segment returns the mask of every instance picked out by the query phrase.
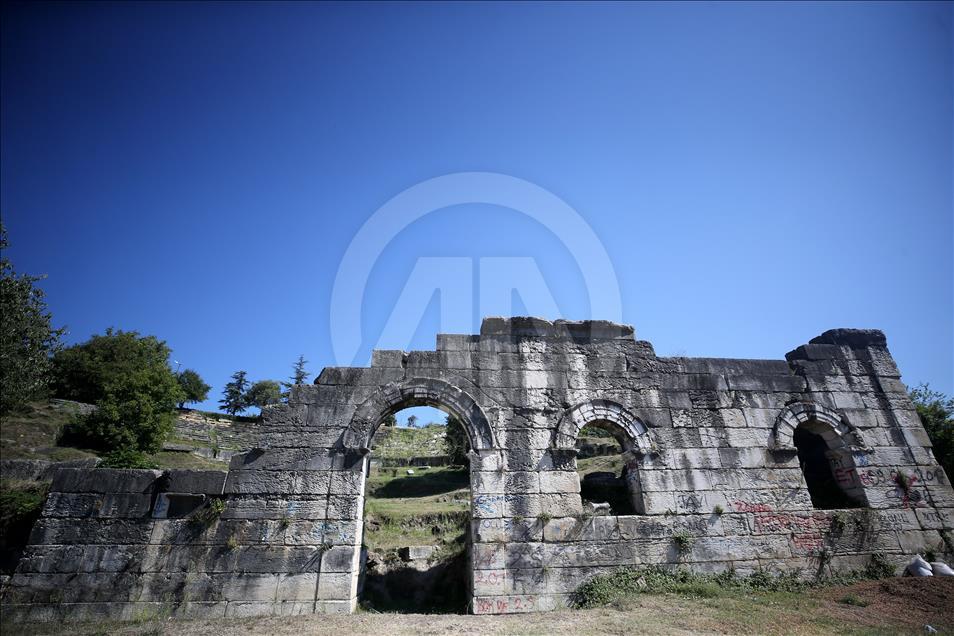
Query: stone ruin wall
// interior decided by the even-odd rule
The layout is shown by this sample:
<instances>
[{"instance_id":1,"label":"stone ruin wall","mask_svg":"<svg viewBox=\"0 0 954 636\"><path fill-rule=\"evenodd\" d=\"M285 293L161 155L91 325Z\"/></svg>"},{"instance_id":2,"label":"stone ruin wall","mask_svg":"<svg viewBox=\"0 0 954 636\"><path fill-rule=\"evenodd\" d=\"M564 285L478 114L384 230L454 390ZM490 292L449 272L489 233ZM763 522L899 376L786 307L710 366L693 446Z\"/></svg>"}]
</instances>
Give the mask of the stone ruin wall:
<instances>
[{"instance_id":1,"label":"stone ruin wall","mask_svg":"<svg viewBox=\"0 0 954 636\"><path fill-rule=\"evenodd\" d=\"M932 450L880 331L831 330L778 361L657 357L649 343L635 340L631 328L611 323L492 318L484 320L480 335L438 335L436 351L375 351L370 368L326 368L313 386L295 386L289 404L267 409L257 449L233 458L228 473L61 469L28 548L3 596L3 614L14 619L129 618L167 613L185 616L230 616L354 611L360 587L363 493L372 436L383 416L411 405L436 405L462 418L471 440L472 523L470 559L472 611L480 613L543 611L566 605L576 587L594 574L625 566L658 564L710 571L798 570L809 576L821 571L861 568L878 552L898 565L926 547L950 555L954 515L954 493ZM583 510L574 444L583 424L607 426L623 444L635 516L595 516ZM815 510L794 448L793 434L800 425L824 437L834 477L863 507L845 510ZM201 524L192 518L216 500L225 504Z\"/></svg>"}]
</instances>

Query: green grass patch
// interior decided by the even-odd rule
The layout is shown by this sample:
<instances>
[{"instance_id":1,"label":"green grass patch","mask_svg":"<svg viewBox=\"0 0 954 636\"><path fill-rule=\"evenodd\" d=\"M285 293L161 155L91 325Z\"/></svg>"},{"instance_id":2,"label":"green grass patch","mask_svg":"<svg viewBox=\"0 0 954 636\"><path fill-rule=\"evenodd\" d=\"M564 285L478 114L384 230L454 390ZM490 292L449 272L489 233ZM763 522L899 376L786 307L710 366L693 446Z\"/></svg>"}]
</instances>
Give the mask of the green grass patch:
<instances>
[{"instance_id":1,"label":"green grass patch","mask_svg":"<svg viewBox=\"0 0 954 636\"><path fill-rule=\"evenodd\" d=\"M575 603L578 607L587 608L611 605L616 606L641 594L675 594L688 597L709 598L750 594L764 594L799 593L810 588L837 585L847 585L861 580L880 579L894 574L883 566L886 561L883 555L875 554L866 568L840 575L811 580L802 577L798 571L776 574L760 570L744 577L740 576L732 569L716 574L698 574L685 569L668 570L658 566L649 566L641 568L623 568L607 574L594 577L577 588L575 595ZM765 597L771 602L772 597Z\"/></svg>"},{"instance_id":2,"label":"green grass patch","mask_svg":"<svg viewBox=\"0 0 954 636\"><path fill-rule=\"evenodd\" d=\"M449 558L465 549L465 538L470 515L469 470L456 467L444 467L424 469L417 466L409 476L406 468L394 468L372 469L367 481L364 517L364 543L369 549L384 551L412 545L435 545L439 547L440 559Z\"/></svg>"}]
</instances>

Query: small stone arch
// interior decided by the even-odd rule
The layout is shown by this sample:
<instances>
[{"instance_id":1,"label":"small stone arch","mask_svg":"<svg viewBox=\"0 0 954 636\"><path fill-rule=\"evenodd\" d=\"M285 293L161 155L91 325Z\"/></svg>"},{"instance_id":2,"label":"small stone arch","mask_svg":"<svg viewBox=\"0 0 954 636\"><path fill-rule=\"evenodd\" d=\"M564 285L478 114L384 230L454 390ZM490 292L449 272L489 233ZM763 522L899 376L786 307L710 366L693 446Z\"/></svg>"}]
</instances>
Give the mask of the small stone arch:
<instances>
[{"instance_id":1,"label":"small stone arch","mask_svg":"<svg viewBox=\"0 0 954 636\"><path fill-rule=\"evenodd\" d=\"M364 454L369 452L371 439L385 417L403 408L414 406L429 406L440 408L460 419L468 435L472 449L479 451L498 448L492 429L486 417L474 398L461 389L441 380L430 378L415 378L404 381L388 384L375 393L358 407L342 439L344 448Z\"/></svg>"},{"instance_id":2,"label":"small stone arch","mask_svg":"<svg viewBox=\"0 0 954 636\"><path fill-rule=\"evenodd\" d=\"M587 424L603 421L615 425L612 431L625 452L632 452L636 454L649 454L658 452L655 442L651 438L647 428L640 419L618 403L603 399L595 399L580 403L565 411L558 424L555 437L555 448L569 450L576 448L576 442L580 431Z\"/></svg>"},{"instance_id":3,"label":"small stone arch","mask_svg":"<svg viewBox=\"0 0 954 636\"><path fill-rule=\"evenodd\" d=\"M843 450L849 452L871 452L864 443L858 430L851 426L844 416L835 411L811 402L796 402L785 407L776 418L770 443L769 450L795 452L796 448L793 439L795 430L799 425L814 422L821 424L813 432L823 437L831 450Z\"/></svg>"}]
</instances>

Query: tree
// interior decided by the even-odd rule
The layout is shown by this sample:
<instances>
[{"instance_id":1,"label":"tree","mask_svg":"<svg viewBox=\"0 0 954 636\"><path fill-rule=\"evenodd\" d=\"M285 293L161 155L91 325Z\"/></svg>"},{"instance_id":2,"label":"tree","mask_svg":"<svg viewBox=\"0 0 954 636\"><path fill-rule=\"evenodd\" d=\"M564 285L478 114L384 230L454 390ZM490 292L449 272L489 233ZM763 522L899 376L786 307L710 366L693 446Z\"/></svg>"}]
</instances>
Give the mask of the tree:
<instances>
[{"instance_id":1,"label":"tree","mask_svg":"<svg viewBox=\"0 0 954 636\"><path fill-rule=\"evenodd\" d=\"M196 403L201 402L207 399L210 386L204 382L197 372L191 369L179 373L177 377L179 385L184 394L183 399L179 404L179 408L183 407L185 403Z\"/></svg>"},{"instance_id":2,"label":"tree","mask_svg":"<svg viewBox=\"0 0 954 636\"><path fill-rule=\"evenodd\" d=\"M59 348L59 340L65 329L53 329L42 290L34 285L44 277L17 275L8 259L0 257L0 413L4 413L42 395L48 387L50 376L50 355ZM8 247L5 229L0 224L0 253Z\"/></svg>"},{"instance_id":3,"label":"tree","mask_svg":"<svg viewBox=\"0 0 954 636\"><path fill-rule=\"evenodd\" d=\"M450 458L451 464L466 465L468 461L468 453L470 449L469 439L461 421L453 415L447 415L444 443L445 451Z\"/></svg>"},{"instance_id":4,"label":"tree","mask_svg":"<svg viewBox=\"0 0 954 636\"><path fill-rule=\"evenodd\" d=\"M282 385L287 388L297 385L304 384L307 379L311 374L304 369L307 362L301 354L293 366L293 376L289 378L290 382L283 382Z\"/></svg>"},{"instance_id":5,"label":"tree","mask_svg":"<svg viewBox=\"0 0 954 636\"><path fill-rule=\"evenodd\" d=\"M248 406L246 399L249 384L246 378L247 374L244 370L236 371L232 376L232 381L225 386L223 393L223 399L218 402L228 414L233 416L237 413L245 410Z\"/></svg>"},{"instance_id":6,"label":"tree","mask_svg":"<svg viewBox=\"0 0 954 636\"><path fill-rule=\"evenodd\" d=\"M407 424L409 428L415 428L416 422L419 418L417 416L412 414L407 419Z\"/></svg>"},{"instance_id":7,"label":"tree","mask_svg":"<svg viewBox=\"0 0 954 636\"><path fill-rule=\"evenodd\" d=\"M933 445L933 452L938 462L944 469L950 479L954 472L954 398L930 389L928 383L908 390L922 423Z\"/></svg>"},{"instance_id":8,"label":"tree","mask_svg":"<svg viewBox=\"0 0 954 636\"><path fill-rule=\"evenodd\" d=\"M276 404L280 402L282 397L281 388L279 382L272 380L261 380L253 384L246 394L245 403L250 406L254 406L260 409L272 404Z\"/></svg>"},{"instance_id":9,"label":"tree","mask_svg":"<svg viewBox=\"0 0 954 636\"><path fill-rule=\"evenodd\" d=\"M382 421L382 426L389 427L393 427L397 426L397 422L395 414L388 414Z\"/></svg>"},{"instance_id":10,"label":"tree","mask_svg":"<svg viewBox=\"0 0 954 636\"><path fill-rule=\"evenodd\" d=\"M105 335L94 335L90 340L58 352L53 360L55 394L60 397L96 404L95 411L73 422L67 432L95 448L106 450L127 449L140 452L157 452L173 427L176 405L185 398L178 381L168 362L169 350L165 343L152 336L140 337L136 331L126 332L107 329Z\"/></svg>"}]
</instances>

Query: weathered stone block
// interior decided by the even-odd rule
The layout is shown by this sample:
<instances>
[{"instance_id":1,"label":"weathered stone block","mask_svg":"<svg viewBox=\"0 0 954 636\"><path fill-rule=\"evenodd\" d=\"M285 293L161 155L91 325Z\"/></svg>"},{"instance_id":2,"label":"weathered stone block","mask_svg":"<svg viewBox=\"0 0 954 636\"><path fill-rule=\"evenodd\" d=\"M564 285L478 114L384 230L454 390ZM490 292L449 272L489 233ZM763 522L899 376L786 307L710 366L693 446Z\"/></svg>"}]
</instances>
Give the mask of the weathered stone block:
<instances>
[{"instance_id":1,"label":"weathered stone block","mask_svg":"<svg viewBox=\"0 0 954 636\"><path fill-rule=\"evenodd\" d=\"M54 473L51 491L63 493L103 493L107 494L126 493L142 493L151 494L156 482L162 475L162 471L150 470L122 469L95 469L61 468Z\"/></svg>"}]
</instances>

